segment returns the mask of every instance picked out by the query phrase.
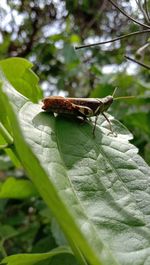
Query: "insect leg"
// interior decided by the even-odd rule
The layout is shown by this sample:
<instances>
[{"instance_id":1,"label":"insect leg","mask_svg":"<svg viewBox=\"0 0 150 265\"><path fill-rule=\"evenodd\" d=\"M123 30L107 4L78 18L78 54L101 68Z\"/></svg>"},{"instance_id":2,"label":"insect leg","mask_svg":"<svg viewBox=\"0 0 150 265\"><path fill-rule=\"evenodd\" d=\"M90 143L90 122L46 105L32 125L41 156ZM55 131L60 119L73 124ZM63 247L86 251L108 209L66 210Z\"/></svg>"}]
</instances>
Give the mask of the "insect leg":
<instances>
[{"instance_id":1,"label":"insect leg","mask_svg":"<svg viewBox=\"0 0 150 265\"><path fill-rule=\"evenodd\" d=\"M106 116L104 112L101 113L107 121L109 125L110 132L113 134L113 131L111 123L107 116Z\"/></svg>"},{"instance_id":2,"label":"insect leg","mask_svg":"<svg viewBox=\"0 0 150 265\"><path fill-rule=\"evenodd\" d=\"M88 117L94 116L93 115L93 110L90 108L86 106L79 105L73 104L73 105L77 110L79 112L79 116L80 114L86 119Z\"/></svg>"},{"instance_id":3,"label":"insect leg","mask_svg":"<svg viewBox=\"0 0 150 265\"><path fill-rule=\"evenodd\" d=\"M93 136L95 136L95 131L98 117L98 116L99 115L95 116L95 120L93 130Z\"/></svg>"}]
</instances>

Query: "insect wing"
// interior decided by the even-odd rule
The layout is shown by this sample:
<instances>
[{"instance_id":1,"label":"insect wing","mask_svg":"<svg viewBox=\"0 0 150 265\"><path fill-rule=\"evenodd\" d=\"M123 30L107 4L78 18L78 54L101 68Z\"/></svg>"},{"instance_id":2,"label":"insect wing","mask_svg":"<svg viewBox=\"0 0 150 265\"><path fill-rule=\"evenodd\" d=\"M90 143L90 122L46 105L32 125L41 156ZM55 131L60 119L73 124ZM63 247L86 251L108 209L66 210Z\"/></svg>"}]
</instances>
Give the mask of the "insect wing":
<instances>
[{"instance_id":1,"label":"insect wing","mask_svg":"<svg viewBox=\"0 0 150 265\"><path fill-rule=\"evenodd\" d=\"M43 104L42 109L46 110L47 112L64 113L68 113L72 111L73 109L72 103L70 101L63 97L59 96L51 96L53 97L48 97L43 99Z\"/></svg>"}]
</instances>

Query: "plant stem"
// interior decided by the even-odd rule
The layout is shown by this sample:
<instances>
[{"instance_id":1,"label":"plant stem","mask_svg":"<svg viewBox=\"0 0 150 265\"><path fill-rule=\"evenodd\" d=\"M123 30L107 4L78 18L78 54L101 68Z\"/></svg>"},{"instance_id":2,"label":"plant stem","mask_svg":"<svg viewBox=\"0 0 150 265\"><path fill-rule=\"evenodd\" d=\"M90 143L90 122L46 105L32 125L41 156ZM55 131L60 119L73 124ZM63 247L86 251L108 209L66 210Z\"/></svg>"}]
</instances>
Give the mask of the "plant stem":
<instances>
[{"instance_id":1,"label":"plant stem","mask_svg":"<svg viewBox=\"0 0 150 265\"><path fill-rule=\"evenodd\" d=\"M13 138L12 137L0 121L0 132L3 137L7 143L8 145L12 145L13 143Z\"/></svg>"},{"instance_id":2,"label":"plant stem","mask_svg":"<svg viewBox=\"0 0 150 265\"><path fill-rule=\"evenodd\" d=\"M150 26L146 24L140 22L129 15L123 10L115 3L111 0L108 0L111 4L117 8L123 15L127 17L135 23L142 26L150 29Z\"/></svg>"},{"instance_id":3,"label":"plant stem","mask_svg":"<svg viewBox=\"0 0 150 265\"><path fill-rule=\"evenodd\" d=\"M139 65L140 65L149 70L150 70L150 66L147 65L134 59L130 57L125 55L124 57L126 58L126 59L138 64Z\"/></svg>"},{"instance_id":4,"label":"plant stem","mask_svg":"<svg viewBox=\"0 0 150 265\"><path fill-rule=\"evenodd\" d=\"M7 257L7 254L3 245L4 241L3 243L3 239L0 243L0 249L3 256L3 257Z\"/></svg>"},{"instance_id":5,"label":"plant stem","mask_svg":"<svg viewBox=\"0 0 150 265\"><path fill-rule=\"evenodd\" d=\"M85 48L89 47L96 46L103 44L105 44L117 41L118 40L119 40L132 36L145 33L150 32L150 28L149 30L138 31L123 35L110 40L96 43L84 45L76 47L75 46L76 51L78 49Z\"/></svg>"}]
</instances>

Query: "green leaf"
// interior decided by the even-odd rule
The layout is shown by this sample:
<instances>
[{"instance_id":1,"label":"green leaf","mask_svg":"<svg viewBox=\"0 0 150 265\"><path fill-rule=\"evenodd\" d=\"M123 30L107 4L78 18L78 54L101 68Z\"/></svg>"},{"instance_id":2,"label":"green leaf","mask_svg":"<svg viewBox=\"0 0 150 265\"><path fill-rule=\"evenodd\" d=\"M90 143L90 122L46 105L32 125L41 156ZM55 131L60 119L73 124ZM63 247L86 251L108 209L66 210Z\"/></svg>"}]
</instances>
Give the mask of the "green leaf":
<instances>
[{"instance_id":1,"label":"green leaf","mask_svg":"<svg viewBox=\"0 0 150 265\"><path fill-rule=\"evenodd\" d=\"M11 159L11 160L16 167L19 168L20 167L20 163L18 159L13 151L13 149L7 148L5 147L8 146L8 142L7 144L6 142L2 136L1 135L0 133L0 149L4 149L6 153Z\"/></svg>"},{"instance_id":2,"label":"green leaf","mask_svg":"<svg viewBox=\"0 0 150 265\"><path fill-rule=\"evenodd\" d=\"M144 156L148 164L150 164L150 143L149 143L145 146L144 151Z\"/></svg>"},{"instance_id":3,"label":"green leaf","mask_svg":"<svg viewBox=\"0 0 150 265\"><path fill-rule=\"evenodd\" d=\"M79 64L79 60L73 48L70 44L65 44L63 49L63 53L65 60L65 66L66 66L68 70L72 70L74 68Z\"/></svg>"},{"instance_id":4,"label":"green leaf","mask_svg":"<svg viewBox=\"0 0 150 265\"><path fill-rule=\"evenodd\" d=\"M54 217L51 222L51 231L53 235L53 238L54 236L56 242L58 246L64 245L68 245L68 243L63 233L62 232L62 231L59 225L58 224L58 223Z\"/></svg>"},{"instance_id":5,"label":"green leaf","mask_svg":"<svg viewBox=\"0 0 150 265\"><path fill-rule=\"evenodd\" d=\"M3 87L2 96L0 100L2 100L6 103L8 114L10 118L14 135L14 139L17 150L21 160L26 170L35 184L41 195L48 204L63 230L76 254L78 258L84 260L82 254L93 264L117 264L110 251L101 240L92 224L87 219L87 217L82 208L79 202L75 192L70 184L70 180L64 164L58 151L56 139L52 130L55 120L53 116L50 116L45 113L41 112L41 105L33 104L23 97L6 82ZM27 140L25 136L24 133L27 135ZM33 133L33 128L35 129L34 134ZM27 123L26 118L29 119Z\"/></svg>"},{"instance_id":6,"label":"green leaf","mask_svg":"<svg viewBox=\"0 0 150 265\"><path fill-rule=\"evenodd\" d=\"M124 118L125 122L131 126L132 125L133 127L143 131L144 134L144 132L149 135L150 135L150 126L149 122L150 118L150 113L138 112L134 113L133 113L125 116Z\"/></svg>"},{"instance_id":7,"label":"green leaf","mask_svg":"<svg viewBox=\"0 0 150 265\"><path fill-rule=\"evenodd\" d=\"M1 130L1 123L5 128L6 129L9 131L10 131L10 127L9 122L6 115L6 110L5 106L3 102L1 102L0 113L0 138L2 133ZM0 75L0 88L2 86L1 77L1 72Z\"/></svg>"},{"instance_id":8,"label":"green leaf","mask_svg":"<svg viewBox=\"0 0 150 265\"><path fill-rule=\"evenodd\" d=\"M75 34L72 34L70 37L70 42L74 44L75 43L80 43L80 39L79 35Z\"/></svg>"},{"instance_id":9,"label":"green leaf","mask_svg":"<svg viewBox=\"0 0 150 265\"><path fill-rule=\"evenodd\" d=\"M6 146L11 145L13 143L13 139L11 135L12 133L9 121L6 112L5 105L1 100L0 117L0 149L5 149L5 151L7 154L11 159L16 167L20 167L20 163L17 158L15 154L15 153L14 149L6 148ZM2 86L2 82L0 80L0 87Z\"/></svg>"},{"instance_id":10,"label":"green leaf","mask_svg":"<svg viewBox=\"0 0 150 265\"><path fill-rule=\"evenodd\" d=\"M0 170L7 170L11 168L12 166L12 162L8 157L8 156L1 155L0 158Z\"/></svg>"},{"instance_id":11,"label":"green leaf","mask_svg":"<svg viewBox=\"0 0 150 265\"><path fill-rule=\"evenodd\" d=\"M3 60L0 61L0 68L2 72L1 75L1 79L4 79L3 74L7 79L15 88L17 90L32 101L34 102L38 102L42 95L42 92L39 87L38 84L39 79L31 69L33 65L28 61L22 58L21 58L15 57L17 58L11 58Z\"/></svg>"},{"instance_id":12,"label":"green leaf","mask_svg":"<svg viewBox=\"0 0 150 265\"><path fill-rule=\"evenodd\" d=\"M137 153L137 149L129 143L131 136L125 127L118 122L112 120L113 130L118 133L117 137L109 134L107 121L100 117L97 125L95 139L92 134L93 127L89 121L82 124L78 120L59 117L56 118L48 113L41 111L41 106L32 103L18 93L9 84L4 83L0 100L4 101L7 108L7 113L11 122L13 131L15 144L22 163L43 198L52 211L81 264L103 265L118 264L125 265L150 264L150 231L149 227L150 213L149 209L150 201L149 177L150 171L149 167Z\"/></svg>"},{"instance_id":13,"label":"green leaf","mask_svg":"<svg viewBox=\"0 0 150 265\"><path fill-rule=\"evenodd\" d=\"M1 199L8 198L19 199L23 199L35 196L39 195L38 194L37 190L35 188L31 182L32 181L26 180L16 179L13 177L9 177L5 182L1 183L0 184L0 197Z\"/></svg>"},{"instance_id":14,"label":"green leaf","mask_svg":"<svg viewBox=\"0 0 150 265\"><path fill-rule=\"evenodd\" d=\"M3 247L5 240L7 240L13 237L18 235L18 231L11 226L9 225L2 225L1 223L0 230L0 253L4 256L6 256L6 252L4 246Z\"/></svg>"},{"instance_id":15,"label":"green leaf","mask_svg":"<svg viewBox=\"0 0 150 265\"><path fill-rule=\"evenodd\" d=\"M66 253L71 254L71 252L69 248L65 247L60 247L46 253L34 254L20 254L9 256L3 259L1 263L0 264L15 265L32 265L36 264L41 261L45 261L48 260L50 262L52 258L58 255L63 255L61 254ZM47 263L50 264L52 263Z\"/></svg>"},{"instance_id":16,"label":"green leaf","mask_svg":"<svg viewBox=\"0 0 150 265\"><path fill-rule=\"evenodd\" d=\"M17 230L12 227L13 226L5 225L1 225L0 228L0 237L1 241L3 241L12 237L16 236L18 234Z\"/></svg>"}]
</instances>

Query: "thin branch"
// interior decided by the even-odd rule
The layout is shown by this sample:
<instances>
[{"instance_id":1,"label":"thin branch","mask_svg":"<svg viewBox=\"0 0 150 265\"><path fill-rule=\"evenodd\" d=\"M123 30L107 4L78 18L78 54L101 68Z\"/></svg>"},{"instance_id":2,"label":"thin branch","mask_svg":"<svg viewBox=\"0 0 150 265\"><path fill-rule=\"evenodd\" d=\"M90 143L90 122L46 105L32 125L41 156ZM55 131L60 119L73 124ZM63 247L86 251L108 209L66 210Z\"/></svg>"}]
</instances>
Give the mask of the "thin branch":
<instances>
[{"instance_id":1,"label":"thin branch","mask_svg":"<svg viewBox=\"0 0 150 265\"><path fill-rule=\"evenodd\" d=\"M137 24L141 25L142 26L150 29L150 26L146 24L140 22L129 15L123 10L115 3L111 0L108 0L111 4L117 8L121 13L127 17L132 21Z\"/></svg>"},{"instance_id":2,"label":"thin branch","mask_svg":"<svg viewBox=\"0 0 150 265\"><path fill-rule=\"evenodd\" d=\"M139 1L140 0L135 0L137 5L141 11L144 17L148 24L149 24L149 20L148 15L146 11L145 4L146 4L146 0L144 1L144 5L141 0Z\"/></svg>"},{"instance_id":3,"label":"thin branch","mask_svg":"<svg viewBox=\"0 0 150 265\"><path fill-rule=\"evenodd\" d=\"M123 35L110 40L96 43L84 45L75 47L76 50L84 48L96 46L100 45L114 42L128 37L136 35L145 33L150 32L150 28L149 30L138 31Z\"/></svg>"},{"instance_id":4,"label":"thin branch","mask_svg":"<svg viewBox=\"0 0 150 265\"><path fill-rule=\"evenodd\" d=\"M150 66L147 65L134 59L130 57L125 55L124 57L128 60L129 60L141 66L142 66L147 69L150 70Z\"/></svg>"},{"instance_id":5,"label":"thin branch","mask_svg":"<svg viewBox=\"0 0 150 265\"><path fill-rule=\"evenodd\" d=\"M150 14L149 13L147 0L145 0L144 3L145 12L146 12L149 23L150 21Z\"/></svg>"}]
</instances>

